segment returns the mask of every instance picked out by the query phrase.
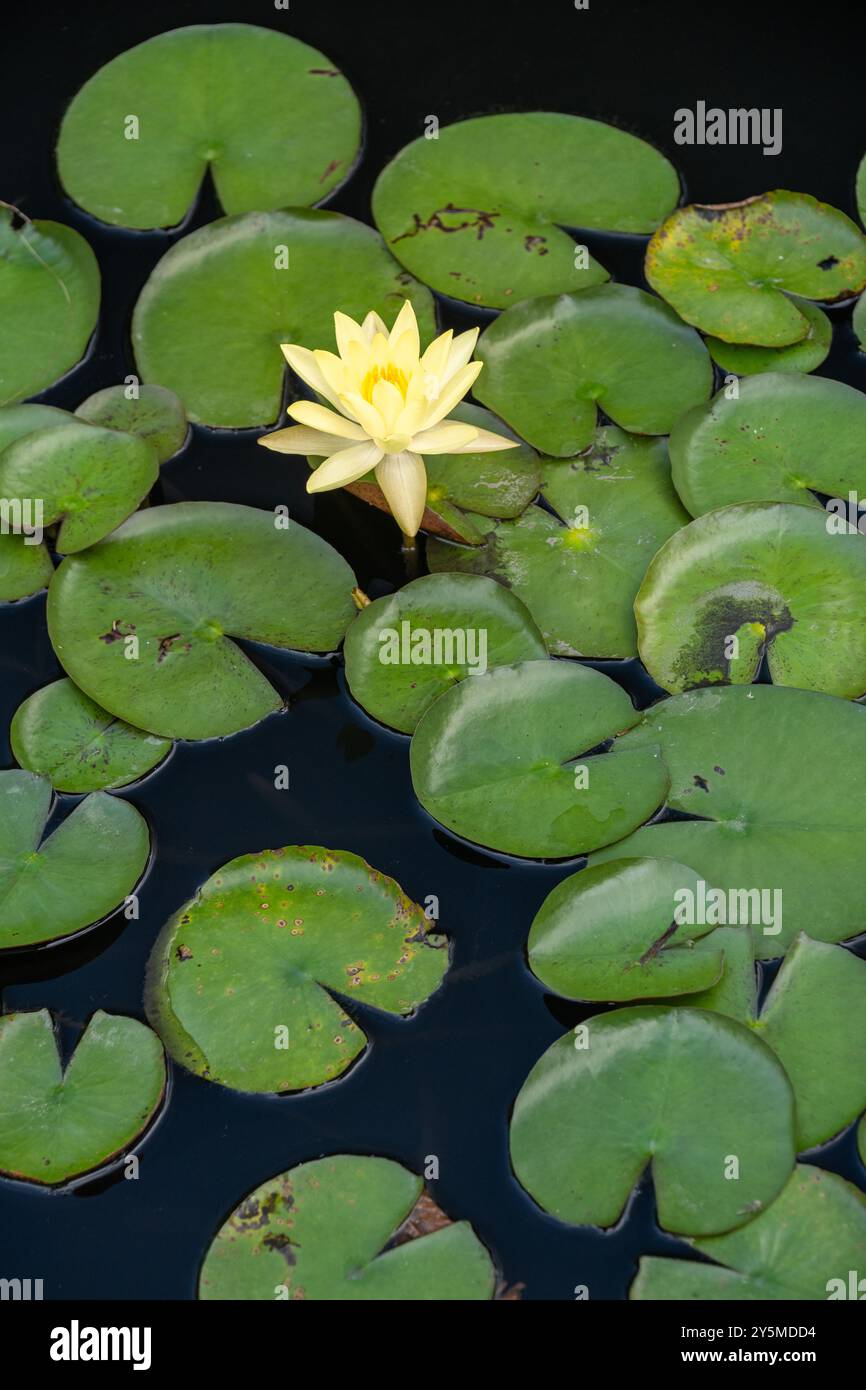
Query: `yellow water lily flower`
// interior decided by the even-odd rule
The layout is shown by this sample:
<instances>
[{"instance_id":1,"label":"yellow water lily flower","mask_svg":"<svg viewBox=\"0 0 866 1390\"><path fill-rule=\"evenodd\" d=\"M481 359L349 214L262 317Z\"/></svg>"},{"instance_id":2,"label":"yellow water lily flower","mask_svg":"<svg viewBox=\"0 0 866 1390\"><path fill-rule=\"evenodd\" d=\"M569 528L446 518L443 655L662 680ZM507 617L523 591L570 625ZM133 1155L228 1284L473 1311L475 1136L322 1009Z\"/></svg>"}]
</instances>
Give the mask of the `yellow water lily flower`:
<instances>
[{"instance_id":1,"label":"yellow water lily flower","mask_svg":"<svg viewBox=\"0 0 866 1390\"><path fill-rule=\"evenodd\" d=\"M485 452L517 447L515 442L489 431L445 418L467 393L484 364L470 361L479 333L478 328L454 336L450 330L441 335L421 354L419 332L413 306L406 300L389 332L378 314L371 311L360 325L340 311L334 314L337 353L283 344L282 352L297 375L335 409L303 399L291 405L287 412L298 424L259 439L264 446L284 453L324 456L324 461L309 475L307 490L314 493L346 486L374 469L376 480L406 538L415 537L424 517L427 481L423 455Z\"/></svg>"}]
</instances>

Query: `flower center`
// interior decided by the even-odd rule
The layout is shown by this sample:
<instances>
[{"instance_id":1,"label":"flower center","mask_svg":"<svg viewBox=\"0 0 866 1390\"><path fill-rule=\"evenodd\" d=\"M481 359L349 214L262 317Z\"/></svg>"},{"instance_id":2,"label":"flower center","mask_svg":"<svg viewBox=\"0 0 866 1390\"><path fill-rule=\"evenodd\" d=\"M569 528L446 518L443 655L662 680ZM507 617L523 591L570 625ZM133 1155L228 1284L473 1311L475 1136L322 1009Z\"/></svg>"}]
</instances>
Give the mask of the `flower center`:
<instances>
[{"instance_id":1,"label":"flower center","mask_svg":"<svg viewBox=\"0 0 866 1390\"><path fill-rule=\"evenodd\" d=\"M372 403L373 390L378 381L385 380L396 386L405 400L408 382L405 373L391 362L384 367L374 366L368 371L363 381L361 391L362 395L367 402Z\"/></svg>"}]
</instances>

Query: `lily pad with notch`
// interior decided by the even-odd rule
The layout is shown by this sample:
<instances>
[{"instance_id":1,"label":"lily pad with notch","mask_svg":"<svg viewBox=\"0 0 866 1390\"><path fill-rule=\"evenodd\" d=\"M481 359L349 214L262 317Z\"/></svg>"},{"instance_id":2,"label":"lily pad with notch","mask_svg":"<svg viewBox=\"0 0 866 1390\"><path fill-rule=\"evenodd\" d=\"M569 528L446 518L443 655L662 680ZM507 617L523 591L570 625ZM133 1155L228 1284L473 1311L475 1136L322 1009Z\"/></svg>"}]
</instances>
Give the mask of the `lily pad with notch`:
<instances>
[{"instance_id":1,"label":"lily pad with notch","mask_svg":"<svg viewBox=\"0 0 866 1390\"><path fill-rule=\"evenodd\" d=\"M0 202L0 407L40 393L70 371L83 358L97 324L101 289L98 262L89 244L73 229L57 222L24 220L20 226L14 225L14 210Z\"/></svg>"},{"instance_id":2,"label":"lily pad with notch","mask_svg":"<svg viewBox=\"0 0 866 1390\"><path fill-rule=\"evenodd\" d=\"M286 370L279 344L289 342L317 350L333 343L335 309L360 320L373 308L390 324L407 298L413 303L423 338L434 336L435 320L432 296L398 265L374 230L342 214L296 208L290 211L256 212L220 219L183 237L158 261L137 302L132 323L133 347L142 379L169 388L184 402L190 421L215 427L248 428L272 424L280 414Z\"/></svg>"},{"instance_id":3,"label":"lily pad with notch","mask_svg":"<svg viewBox=\"0 0 866 1390\"><path fill-rule=\"evenodd\" d=\"M157 385L116 385L99 391L90 396L76 408L75 416L91 424L136 436L148 443L155 451L160 463L166 462L181 449L187 437L189 428L183 404L173 392Z\"/></svg>"},{"instance_id":4,"label":"lily pad with notch","mask_svg":"<svg viewBox=\"0 0 866 1390\"><path fill-rule=\"evenodd\" d=\"M591 668L550 660L503 665L452 687L432 704L417 726L409 751L415 794L428 813L454 833L490 849L531 858L563 858L579 855L620 839L652 815L664 799L668 776L656 750L644 746L635 757L623 753L618 737L640 720L627 694L609 678Z\"/></svg>"},{"instance_id":5,"label":"lily pad with notch","mask_svg":"<svg viewBox=\"0 0 866 1390\"><path fill-rule=\"evenodd\" d=\"M534 1066L514 1102L510 1135L512 1163L518 1180L543 1209L562 1222L610 1227L619 1219L641 1174L651 1164L659 1223L665 1230L676 1234L711 1235L740 1226L751 1219L753 1204L768 1205L784 1186L794 1164L794 1108L792 1091L782 1065L768 1047L745 1028L722 1015L680 1006L640 1005L595 1016L554 1043ZM739 1180L730 1181L731 1157L738 1159Z\"/></svg>"},{"instance_id":6,"label":"lily pad with notch","mask_svg":"<svg viewBox=\"0 0 866 1390\"><path fill-rule=\"evenodd\" d=\"M67 1068L63 1068L51 1014L45 1009L34 1012L17 1012L0 1016L0 1171L4 1176L54 1187L106 1166L135 1144L152 1121L165 1095L166 1069L163 1049L156 1035L137 1019L96 1011L83 1032Z\"/></svg>"},{"instance_id":7,"label":"lily pad with notch","mask_svg":"<svg viewBox=\"0 0 866 1390\"><path fill-rule=\"evenodd\" d=\"M664 700L646 712L640 724L622 739L622 747L660 748L671 778L666 807L680 816L650 824L593 857L594 863L634 856L667 857L691 866L707 884L726 893L740 920L740 894L756 889L770 896L759 903L758 922L752 921L751 898L745 906L760 960L782 956L802 930L815 940L837 943L866 931L866 917L859 888L866 846L866 708L826 695L767 685L698 690ZM781 913L774 912L774 892L781 895Z\"/></svg>"},{"instance_id":8,"label":"lily pad with notch","mask_svg":"<svg viewBox=\"0 0 866 1390\"><path fill-rule=\"evenodd\" d=\"M677 692L700 686L749 683L755 678L765 653L773 682L855 699L866 693L866 541L860 533L830 534L825 513L809 505L755 501L709 511L672 536L653 558L635 600L639 653L651 677L666 690Z\"/></svg>"},{"instance_id":9,"label":"lily pad with notch","mask_svg":"<svg viewBox=\"0 0 866 1390\"><path fill-rule=\"evenodd\" d=\"M745 1226L728 1233L691 1242L695 1251L716 1263L644 1255L628 1297L634 1300L671 1301L823 1301L830 1297L861 1297L859 1287L850 1293L849 1270L861 1271L866 1263L866 1199L859 1189L834 1173L798 1164L780 1195Z\"/></svg>"},{"instance_id":10,"label":"lily pad with notch","mask_svg":"<svg viewBox=\"0 0 866 1390\"><path fill-rule=\"evenodd\" d=\"M427 562L434 572L457 571L487 575L505 585L524 602L542 630L550 651L559 655L617 659L638 655L633 602L650 560L662 543L689 520L673 488L664 440L636 438L612 426L599 427L589 449L574 459L542 459L542 498L548 507L530 507L515 520L496 523L481 545L471 548L433 539L427 545Z\"/></svg>"},{"instance_id":11,"label":"lily pad with notch","mask_svg":"<svg viewBox=\"0 0 866 1390\"><path fill-rule=\"evenodd\" d=\"M47 838L43 839L54 796L49 781L28 771L0 771L0 949L38 945L70 936L106 918L132 892L146 868L151 846L147 824L136 808L121 799L99 792L84 798Z\"/></svg>"},{"instance_id":12,"label":"lily pad with notch","mask_svg":"<svg viewBox=\"0 0 866 1390\"><path fill-rule=\"evenodd\" d=\"M229 214L322 201L350 173L361 142L361 118L358 102L346 79L321 52L288 35L250 24L198 24L160 34L119 55L92 76L71 102L62 122L57 148L58 172L65 191L89 213L109 224L141 229L177 226L193 206L205 175L210 170L222 208Z\"/></svg>"},{"instance_id":13,"label":"lily pad with notch","mask_svg":"<svg viewBox=\"0 0 866 1390\"><path fill-rule=\"evenodd\" d=\"M307 846L290 846L237 858L217 871L163 928L151 954L146 975L146 1013L173 1058L200 1077L237 1090L264 1093L296 1091L335 1080L366 1049L367 1037L339 1001L342 996L396 1016L409 1016L439 987L449 963L442 936L430 934L423 910L405 896L398 884L351 853Z\"/></svg>"},{"instance_id":14,"label":"lily pad with notch","mask_svg":"<svg viewBox=\"0 0 866 1390\"><path fill-rule=\"evenodd\" d=\"M707 337L705 342L713 360L723 371L741 376L747 376L763 373L811 373L826 360L832 344L833 326L828 316L816 305L809 301L791 296L808 325L807 333L800 341L785 347L765 347L736 343L728 343L719 338Z\"/></svg>"},{"instance_id":15,"label":"lily pad with notch","mask_svg":"<svg viewBox=\"0 0 866 1390\"><path fill-rule=\"evenodd\" d=\"M717 205L691 205L677 209L653 236L647 248L645 269L648 282L686 322L725 342L778 348L801 342L809 333L810 323L792 296L825 302L850 299L866 286L866 236L847 215L807 194L778 190L736 203Z\"/></svg>"},{"instance_id":16,"label":"lily pad with notch","mask_svg":"<svg viewBox=\"0 0 866 1390\"><path fill-rule=\"evenodd\" d=\"M497 1280L490 1256L467 1221L452 1222L425 1192L422 1179L395 1162L384 1158L339 1154L298 1165L261 1185L237 1206L212 1241L201 1269L198 1297L205 1300L404 1301L492 1300Z\"/></svg>"},{"instance_id":17,"label":"lily pad with notch","mask_svg":"<svg viewBox=\"0 0 866 1390\"><path fill-rule=\"evenodd\" d=\"M10 741L13 754L21 767L46 777L57 791L77 794L126 786L144 776L165 759L172 747L171 741L155 737L117 719L92 701L67 677L35 691L15 710L10 729Z\"/></svg>"},{"instance_id":18,"label":"lily pad with notch","mask_svg":"<svg viewBox=\"0 0 866 1390\"><path fill-rule=\"evenodd\" d=\"M677 172L657 150L632 134L592 119L552 112L487 115L439 128L435 141L423 136L402 149L380 175L373 191L373 216L391 251L415 275L442 295L499 309L529 297L585 289L608 279L608 272L586 253L579 262L574 240L563 228L569 227L649 234L676 204L680 193Z\"/></svg>"},{"instance_id":19,"label":"lily pad with notch","mask_svg":"<svg viewBox=\"0 0 866 1390\"><path fill-rule=\"evenodd\" d=\"M667 435L683 411L708 399L712 388L712 363L701 338L661 301L629 285L605 285L573 295L547 296L518 304L501 315L481 335L476 354L486 365L473 389L476 398L498 414L538 451L555 456L573 456L592 445L599 409L629 434Z\"/></svg>"},{"instance_id":20,"label":"lily pad with notch","mask_svg":"<svg viewBox=\"0 0 866 1390\"><path fill-rule=\"evenodd\" d=\"M79 556L67 557L53 578L48 601L48 623L52 644L65 671L90 698L121 720L164 738L199 739L223 736L245 729L284 705L269 681L231 639L238 638L288 649L323 652L336 648L356 610L352 598L355 578L342 557L318 536L293 521L287 529L277 529L273 514L227 503L189 502L139 511L103 542Z\"/></svg>"},{"instance_id":21,"label":"lily pad with notch","mask_svg":"<svg viewBox=\"0 0 866 1390\"><path fill-rule=\"evenodd\" d=\"M547 657L547 648L539 631L520 599L492 580L472 575L426 575L365 607L347 630L345 645L346 680L355 699L377 720L404 733L412 733L424 713L441 693L466 677L476 677L492 666Z\"/></svg>"}]
</instances>

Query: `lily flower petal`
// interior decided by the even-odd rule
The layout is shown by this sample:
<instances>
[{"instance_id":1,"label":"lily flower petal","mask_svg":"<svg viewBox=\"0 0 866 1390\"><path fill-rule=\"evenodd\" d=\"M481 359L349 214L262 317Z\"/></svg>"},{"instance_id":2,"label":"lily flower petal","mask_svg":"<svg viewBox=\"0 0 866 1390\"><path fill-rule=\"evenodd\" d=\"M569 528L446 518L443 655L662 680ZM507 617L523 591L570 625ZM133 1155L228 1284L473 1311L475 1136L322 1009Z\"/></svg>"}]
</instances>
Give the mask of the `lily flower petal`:
<instances>
[{"instance_id":1,"label":"lily flower petal","mask_svg":"<svg viewBox=\"0 0 866 1390\"><path fill-rule=\"evenodd\" d=\"M420 360L421 365L427 373L436 378L441 378L444 374L454 336L452 330L447 330L434 340L426 349Z\"/></svg>"},{"instance_id":2,"label":"lily flower petal","mask_svg":"<svg viewBox=\"0 0 866 1390\"><path fill-rule=\"evenodd\" d=\"M414 537L419 530L426 506L426 473L422 458L409 451L384 457L376 468L376 479L388 503L390 510L405 536Z\"/></svg>"},{"instance_id":3,"label":"lily flower petal","mask_svg":"<svg viewBox=\"0 0 866 1390\"><path fill-rule=\"evenodd\" d=\"M290 344L281 344L281 350L289 365L307 386L330 401L331 404L339 408L337 396L324 376L314 353L298 345Z\"/></svg>"},{"instance_id":4,"label":"lily flower petal","mask_svg":"<svg viewBox=\"0 0 866 1390\"><path fill-rule=\"evenodd\" d=\"M339 355L345 358L349 342L357 342L366 347L368 339L363 327L343 312L338 311L334 313L335 333Z\"/></svg>"},{"instance_id":5,"label":"lily flower petal","mask_svg":"<svg viewBox=\"0 0 866 1390\"><path fill-rule=\"evenodd\" d=\"M388 331L382 319L376 311L372 310L365 316L362 325L363 331L368 341L371 341L377 332L387 337Z\"/></svg>"},{"instance_id":6,"label":"lily flower petal","mask_svg":"<svg viewBox=\"0 0 866 1390\"><path fill-rule=\"evenodd\" d=\"M441 394L431 403L430 408L424 418L424 428L428 428L443 419L466 394L482 369L484 363L472 362L459 370L445 386Z\"/></svg>"},{"instance_id":7,"label":"lily flower petal","mask_svg":"<svg viewBox=\"0 0 866 1390\"><path fill-rule=\"evenodd\" d=\"M476 427L456 421L449 421L434 426L415 435L410 442L411 451L421 454L445 454L457 452L470 452L479 432Z\"/></svg>"},{"instance_id":8,"label":"lily flower petal","mask_svg":"<svg viewBox=\"0 0 866 1390\"><path fill-rule=\"evenodd\" d=\"M344 398L361 424L368 437L375 439L381 439L386 433L384 420L378 410L359 393L353 391L346 394Z\"/></svg>"},{"instance_id":9,"label":"lily flower petal","mask_svg":"<svg viewBox=\"0 0 866 1390\"><path fill-rule=\"evenodd\" d=\"M465 446L458 447L452 451L458 453L481 453L498 451L520 447L519 441L513 440L484 429L479 429L475 439Z\"/></svg>"},{"instance_id":10,"label":"lily flower petal","mask_svg":"<svg viewBox=\"0 0 866 1390\"><path fill-rule=\"evenodd\" d=\"M444 382L450 380L457 371L468 363L476 346L480 330L476 327L461 334L453 340L443 375Z\"/></svg>"},{"instance_id":11,"label":"lily flower petal","mask_svg":"<svg viewBox=\"0 0 866 1390\"><path fill-rule=\"evenodd\" d=\"M370 443L365 443L340 450L317 467L310 475L307 481L307 491L311 493L332 490L346 485L357 480L372 469L382 458L382 450Z\"/></svg>"},{"instance_id":12,"label":"lily flower petal","mask_svg":"<svg viewBox=\"0 0 866 1390\"><path fill-rule=\"evenodd\" d=\"M392 327L389 337L389 347L393 350L405 335L409 334L409 342L416 362L420 355L420 341L417 321L414 309L408 298L404 303Z\"/></svg>"},{"instance_id":13,"label":"lily flower petal","mask_svg":"<svg viewBox=\"0 0 866 1390\"><path fill-rule=\"evenodd\" d=\"M317 403L303 400L289 405L287 413L292 419L318 430L351 440L359 441L365 439L365 431L361 425L345 418L344 414L338 414Z\"/></svg>"},{"instance_id":14,"label":"lily flower petal","mask_svg":"<svg viewBox=\"0 0 866 1390\"><path fill-rule=\"evenodd\" d=\"M346 448L353 447L353 441L304 426L299 425L285 428L259 438L258 444L278 452L297 455L328 456Z\"/></svg>"}]
</instances>

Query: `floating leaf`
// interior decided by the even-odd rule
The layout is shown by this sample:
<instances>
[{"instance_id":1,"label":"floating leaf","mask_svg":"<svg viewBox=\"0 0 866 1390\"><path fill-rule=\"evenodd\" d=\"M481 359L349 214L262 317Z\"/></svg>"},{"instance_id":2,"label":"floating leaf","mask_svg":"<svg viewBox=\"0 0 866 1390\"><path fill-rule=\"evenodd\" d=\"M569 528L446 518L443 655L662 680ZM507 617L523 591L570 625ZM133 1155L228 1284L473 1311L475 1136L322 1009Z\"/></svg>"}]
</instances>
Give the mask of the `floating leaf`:
<instances>
[{"instance_id":1,"label":"floating leaf","mask_svg":"<svg viewBox=\"0 0 866 1390\"><path fill-rule=\"evenodd\" d=\"M698 876L692 869L670 860L645 858L612 861L585 869L560 882L546 898L533 922L528 941L529 965L538 978L558 995L571 999L617 1001L678 995L711 987L722 975L725 958L721 950L695 949L695 940L712 931L710 924L679 928L674 918L677 891L684 888L697 891Z\"/></svg>"},{"instance_id":2,"label":"floating leaf","mask_svg":"<svg viewBox=\"0 0 866 1390\"><path fill-rule=\"evenodd\" d=\"M670 538L652 561L635 600L640 655L653 680L670 692L701 686L753 681L765 653L774 683L854 698L866 692L866 540L858 533L830 534L828 516L809 506L770 502L749 502L706 513Z\"/></svg>"},{"instance_id":3,"label":"floating leaf","mask_svg":"<svg viewBox=\"0 0 866 1390\"><path fill-rule=\"evenodd\" d=\"M437 131L435 141L423 136L404 148L380 175L373 193L373 216L390 249L414 275L441 293L474 304L503 308L523 298L586 288L607 279L609 274L585 252L583 264L577 257L574 239L561 229L565 226L649 234L678 202L680 184L673 168L658 151L633 135L595 120L557 113L535 112L522 114L499 114L458 122Z\"/></svg>"},{"instance_id":4,"label":"floating leaf","mask_svg":"<svg viewBox=\"0 0 866 1390\"><path fill-rule=\"evenodd\" d=\"M194 203L206 171L210 171L225 212L240 213L289 205L303 206L323 200L349 173L360 145L360 109L347 80L323 54L292 37L264 28L243 24L194 25L158 35L113 59L89 80L70 104L61 127L57 151L60 179L67 193L91 214L110 224L143 229L178 225Z\"/></svg>"},{"instance_id":5,"label":"floating leaf","mask_svg":"<svg viewBox=\"0 0 866 1390\"><path fill-rule=\"evenodd\" d=\"M693 408L674 426L669 443L674 484L687 509L695 516L736 503L764 500L820 505L813 492L846 497L850 489L866 497L866 394L835 380L768 373L740 383L736 397L729 397L723 388L708 404Z\"/></svg>"},{"instance_id":6,"label":"floating leaf","mask_svg":"<svg viewBox=\"0 0 866 1390\"><path fill-rule=\"evenodd\" d=\"M85 353L96 325L100 300L100 275L95 255L83 237L65 225L48 221L26 222L20 227L13 226L13 211L0 204L0 407L42 392L75 366Z\"/></svg>"},{"instance_id":7,"label":"floating leaf","mask_svg":"<svg viewBox=\"0 0 866 1390\"><path fill-rule=\"evenodd\" d=\"M293 521L287 529L277 529L273 514L227 503L190 502L140 511L98 546L63 561L52 582L48 604L49 633L60 662L81 690L116 717L164 738L198 739L228 735L251 725L283 705L278 693L230 637L309 651L326 651L337 647L355 610L351 595L355 576L329 544Z\"/></svg>"},{"instance_id":8,"label":"floating leaf","mask_svg":"<svg viewBox=\"0 0 866 1390\"><path fill-rule=\"evenodd\" d=\"M677 209L655 234L647 247L645 272L650 285L688 322L723 341L778 348L803 341L811 325L790 295L829 302L854 296L866 283L866 237L846 215L806 194L778 190L737 203L721 205L693 205Z\"/></svg>"},{"instance_id":9,"label":"floating leaf","mask_svg":"<svg viewBox=\"0 0 866 1390\"><path fill-rule=\"evenodd\" d=\"M117 719L92 701L68 679L61 679L35 692L18 707L11 724L10 737L13 754L21 767L46 777L59 792L82 793L125 786L145 775L166 757L172 746L170 742L145 733Z\"/></svg>"},{"instance_id":10,"label":"floating leaf","mask_svg":"<svg viewBox=\"0 0 866 1390\"><path fill-rule=\"evenodd\" d=\"M712 358L724 371L743 376L767 372L810 373L823 363L828 355L832 342L833 329L831 321L821 309L807 300L795 299L797 307L808 324L806 335L798 342L786 347L775 348L725 342L720 338L707 337L705 341Z\"/></svg>"},{"instance_id":11,"label":"floating leaf","mask_svg":"<svg viewBox=\"0 0 866 1390\"><path fill-rule=\"evenodd\" d=\"M539 858L575 856L620 839L651 815L665 796L666 772L653 748L641 748L636 758L623 753L619 743L603 754L597 746L636 724L640 716L622 688L594 669L550 660L503 666L462 682L436 700L419 722L409 751L414 791L424 808L451 831L481 845L512 854Z\"/></svg>"},{"instance_id":12,"label":"floating leaf","mask_svg":"<svg viewBox=\"0 0 866 1390\"><path fill-rule=\"evenodd\" d=\"M188 429L186 414L182 403L174 393L160 386L150 385L136 385L134 397L128 396L129 386L117 385L94 393L77 407L75 415L92 424L138 436L149 444L156 452L160 463L167 461L178 452L186 440Z\"/></svg>"},{"instance_id":13,"label":"floating leaf","mask_svg":"<svg viewBox=\"0 0 866 1390\"><path fill-rule=\"evenodd\" d=\"M428 937L424 911L406 897L399 885L353 854L306 846L292 846L237 858L217 871L162 929L148 964L146 991L147 1015L173 1058L207 1080L249 1092L286 1092L323 1084L341 1075L366 1048L366 1033L348 1017L335 996L344 995L391 1014L409 1015L440 985L449 961L440 936Z\"/></svg>"},{"instance_id":14,"label":"floating leaf","mask_svg":"<svg viewBox=\"0 0 866 1390\"><path fill-rule=\"evenodd\" d=\"M452 1223L424 1193L422 1180L395 1162L383 1158L337 1155L302 1164L264 1183L243 1200L221 1228L209 1248L199 1277L200 1300L409 1301L490 1300L494 1295L495 1277L490 1256L467 1221Z\"/></svg>"},{"instance_id":15,"label":"floating leaf","mask_svg":"<svg viewBox=\"0 0 866 1390\"><path fill-rule=\"evenodd\" d=\"M72 417L66 425L54 425L29 433L0 453L0 495L7 497L35 497L42 501L44 526L59 523L57 550L67 553L83 550L105 537L134 511L155 483L159 473L158 457L150 444L134 435L84 424Z\"/></svg>"},{"instance_id":16,"label":"floating leaf","mask_svg":"<svg viewBox=\"0 0 866 1390\"><path fill-rule=\"evenodd\" d=\"M547 650L541 635L520 599L490 580L473 575L427 575L364 608L349 628L345 640L346 677L353 696L374 718L403 732L412 733L422 715L441 693L466 677L480 675L491 666L547 657Z\"/></svg>"},{"instance_id":17,"label":"floating leaf","mask_svg":"<svg viewBox=\"0 0 866 1390\"><path fill-rule=\"evenodd\" d=\"M0 1015L0 1171L6 1176L53 1186L104 1166L133 1145L150 1123L163 1098L166 1082L165 1059L159 1040L150 1029L135 1019L96 1011L81 1036L72 1058L64 1071L50 1012L46 1010Z\"/></svg>"},{"instance_id":18,"label":"floating leaf","mask_svg":"<svg viewBox=\"0 0 866 1390\"><path fill-rule=\"evenodd\" d=\"M857 1139L858 1151L861 1161L866 1167L866 1116L865 1114L858 1125L857 1134Z\"/></svg>"},{"instance_id":19,"label":"floating leaf","mask_svg":"<svg viewBox=\"0 0 866 1390\"><path fill-rule=\"evenodd\" d=\"M755 961L755 946L751 930L742 926L717 926L701 941L702 949L721 951L724 957L724 967L720 978L708 988L681 998L677 1002L723 1014L741 1023L750 1024L754 1021L757 1003L757 979Z\"/></svg>"},{"instance_id":20,"label":"floating leaf","mask_svg":"<svg viewBox=\"0 0 866 1390\"><path fill-rule=\"evenodd\" d=\"M222 218L182 238L158 263L142 291L133 316L133 344L141 378L167 386L181 398L192 421L218 427L264 426L276 421L281 409L285 363L279 344L290 341L314 350L333 344L335 309L359 320L373 308L390 324L406 297L414 304L423 338L432 337L435 327L432 297L397 265L373 230L350 218L330 212L295 210Z\"/></svg>"},{"instance_id":21,"label":"floating leaf","mask_svg":"<svg viewBox=\"0 0 866 1390\"><path fill-rule=\"evenodd\" d=\"M482 545L473 549L433 540L427 544L427 559L431 570L485 574L507 586L525 603L541 628L552 653L610 659L637 656L637 637L633 609L634 599L649 562L664 541L689 520L672 487L665 441L634 438L614 427L600 427L588 452L569 460L543 459L543 499L553 511L531 506L517 520L500 522L490 531Z\"/></svg>"},{"instance_id":22,"label":"floating leaf","mask_svg":"<svg viewBox=\"0 0 866 1390\"><path fill-rule=\"evenodd\" d=\"M764 959L782 955L801 930L818 940L839 942L863 932L866 921L859 892L866 844L866 708L828 696L767 685L696 691L666 700L646 712L640 725L622 740L622 748L660 749L671 778L667 807L696 818L647 825L617 845L595 856L595 862L637 856L663 856L690 865L710 887L723 890L740 923L751 922L757 956ZM757 889L764 893L758 913L739 896Z\"/></svg>"},{"instance_id":23,"label":"floating leaf","mask_svg":"<svg viewBox=\"0 0 866 1390\"><path fill-rule=\"evenodd\" d=\"M0 531L0 602L9 602L28 597L47 587L54 572L52 561L44 544L29 544L29 538L22 535Z\"/></svg>"},{"instance_id":24,"label":"floating leaf","mask_svg":"<svg viewBox=\"0 0 866 1390\"><path fill-rule=\"evenodd\" d=\"M664 303L634 287L611 284L573 295L549 296L513 306L484 331L476 352L486 365L473 390L477 398L498 414L537 450L557 456L571 456L591 446L599 409L629 433L667 434L683 411L707 399L712 385L712 364L702 341Z\"/></svg>"},{"instance_id":25,"label":"floating leaf","mask_svg":"<svg viewBox=\"0 0 866 1390\"><path fill-rule=\"evenodd\" d=\"M858 345L861 351L866 351L866 296L861 296L858 300L854 308L852 320L852 325L858 341Z\"/></svg>"},{"instance_id":26,"label":"floating leaf","mask_svg":"<svg viewBox=\"0 0 866 1390\"><path fill-rule=\"evenodd\" d=\"M16 404L0 408L0 453L17 440L35 431L44 429L54 425L58 426L68 424L71 418L68 412L55 407L38 404Z\"/></svg>"},{"instance_id":27,"label":"floating leaf","mask_svg":"<svg viewBox=\"0 0 866 1390\"><path fill-rule=\"evenodd\" d=\"M692 1242L696 1251L716 1261L716 1265L651 1256L642 1258L629 1297L636 1300L792 1301L860 1298L859 1273L866 1265L866 1199L856 1187L834 1174L806 1165L798 1165L782 1192L767 1210L760 1211L745 1227L716 1237ZM853 1293L849 1271L855 1271Z\"/></svg>"},{"instance_id":28,"label":"floating leaf","mask_svg":"<svg viewBox=\"0 0 866 1390\"><path fill-rule=\"evenodd\" d=\"M107 917L130 894L146 868L151 840L146 822L131 804L101 792L86 797L46 839L42 839L52 807L52 787L48 781L28 771L0 771L0 949L39 944L69 936Z\"/></svg>"},{"instance_id":29,"label":"floating leaf","mask_svg":"<svg viewBox=\"0 0 866 1390\"><path fill-rule=\"evenodd\" d=\"M683 1007L646 1005L598 1015L554 1043L534 1066L516 1099L511 1124L511 1153L515 1174L540 1206L561 1221L608 1227L618 1221L643 1170L651 1163L659 1221L664 1229L680 1234L709 1235L743 1225L752 1217L754 1204L768 1206L788 1178L794 1161L793 1098L785 1071L769 1048L742 1026L721 1015ZM738 1164L738 1180L732 1181L732 1163Z\"/></svg>"}]
</instances>

